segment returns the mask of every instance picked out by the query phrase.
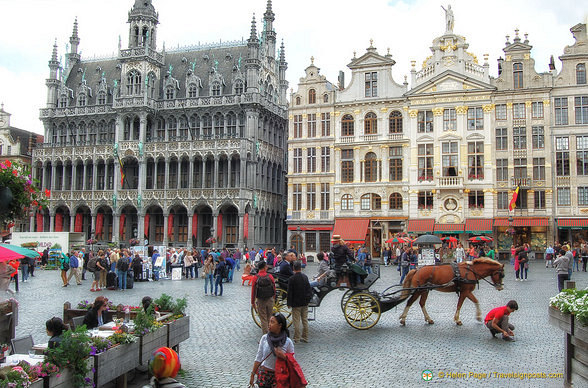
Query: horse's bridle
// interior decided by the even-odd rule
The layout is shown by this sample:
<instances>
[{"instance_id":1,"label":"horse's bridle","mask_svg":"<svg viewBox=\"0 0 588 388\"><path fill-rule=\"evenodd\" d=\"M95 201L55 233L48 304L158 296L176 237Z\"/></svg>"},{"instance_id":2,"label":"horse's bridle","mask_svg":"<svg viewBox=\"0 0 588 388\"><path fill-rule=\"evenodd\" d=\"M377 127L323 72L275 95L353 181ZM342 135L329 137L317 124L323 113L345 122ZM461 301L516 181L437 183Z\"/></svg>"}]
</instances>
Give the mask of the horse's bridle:
<instances>
[{"instance_id":1,"label":"horse's bridle","mask_svg":"<svg viewBox=\"0 0 588 388\"><path fill-rule=\"evenodd\" d=\"M483 280L492 286L496 288L499 286L503 286L503 283L496 283L488 281L486 278L482 276L472 269L470 264L468 264L466 268L469 271L473 273L476 277L476 281L479 282L480 279ZM504 278L504 270L502 267L501 269L494 271L490 276L491 278L498 273L501 280L502 279Z\"/></svg>"}]
</instances>

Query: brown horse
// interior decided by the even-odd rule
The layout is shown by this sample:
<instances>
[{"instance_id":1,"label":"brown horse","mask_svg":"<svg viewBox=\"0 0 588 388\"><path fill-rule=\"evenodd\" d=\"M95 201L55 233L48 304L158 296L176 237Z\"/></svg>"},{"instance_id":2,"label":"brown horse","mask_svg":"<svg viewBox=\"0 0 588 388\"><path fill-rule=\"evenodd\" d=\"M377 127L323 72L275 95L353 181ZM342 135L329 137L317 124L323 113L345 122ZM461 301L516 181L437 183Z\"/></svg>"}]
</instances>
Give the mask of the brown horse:
<instances>
[{"instance_id":1,"label":"brown horse","mask_svg":"<svg viewBox=\"0 0 588 388\"><path fill-rule=\"evenodd\" d=\"M430 324L434 323L426 311L425 305L430 288L443 292L457 292L459 296L456 313L454 319L457 325L462 325L459 315L463 303L466 297L476 305L476 320L481 321L482 317L478 301L472 293L478 281L490 276L492 281L490 284L499 291L503 289L504 265L488 258L479 258L469 262L464 262L457 264L459 270L460 278L456 283L456 275L451 265L425 266L415 270L411 270L407 275L403 283L403 288L417 289L412 293L400 318L400 323L404 326L407 314L412 304L420 297L420 304L426 322ZM403 296L408 296L412 290L403 291Z\"/></svg>"}]
</instances>

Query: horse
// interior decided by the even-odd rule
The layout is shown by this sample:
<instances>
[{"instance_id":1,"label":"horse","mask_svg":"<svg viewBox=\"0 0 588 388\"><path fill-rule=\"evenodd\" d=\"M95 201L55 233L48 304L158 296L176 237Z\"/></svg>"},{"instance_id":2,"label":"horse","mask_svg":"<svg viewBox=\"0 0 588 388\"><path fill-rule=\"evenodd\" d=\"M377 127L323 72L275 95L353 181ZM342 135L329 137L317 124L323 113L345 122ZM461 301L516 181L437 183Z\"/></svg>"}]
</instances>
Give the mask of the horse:
<instances>
[{"instance_id":1,"label":"horse","mask_svg":"<svg viewBox=\"0 0 588 388\"><path fill-rule=\"evenodd\" d=\"M456 292L459 296L454 320L457 325L462 325L459 315L463 303L466 297L476 305L476 318L479 322L483 319L477 298L472 293L479 280L483 279L499 291L503 289L504 265L487 258L480 258L466 262L458 263L459 278L457 277L453 265L425 266L415 270L411 270L407 275L403 283L403 288L408 289L402 292L402 297L410 297L403 312L400 317L400 322L404 327L407 314L412 304L420 297L420 305L426 322L430 324L435 323L428 314L425 305L430 288L443 292ZM491 276L491 283L484 278Z\"/></svg>"}]
</instances>

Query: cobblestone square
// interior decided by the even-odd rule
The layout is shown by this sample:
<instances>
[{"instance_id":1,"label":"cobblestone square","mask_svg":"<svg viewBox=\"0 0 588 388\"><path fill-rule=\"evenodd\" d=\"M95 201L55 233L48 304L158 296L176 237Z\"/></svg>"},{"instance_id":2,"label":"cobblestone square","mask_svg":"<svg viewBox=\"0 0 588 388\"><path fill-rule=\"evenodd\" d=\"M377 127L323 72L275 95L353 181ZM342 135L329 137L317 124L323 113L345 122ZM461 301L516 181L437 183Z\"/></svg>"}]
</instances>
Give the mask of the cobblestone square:
<instances>
[{"instance_id":1,"label":"cobblestone square","mask_svg":"<svg viewBox=\"0 0 588 388\"><path fill-rule=\"evenodd\" d=\"M512 266L506 264L505 290L499 292L483 281L475 292L484 315L492 308L513 299L519 302L519 310L511 315L511 321L516 327L516 342L508 343L492 338L487 329L474 319L475 307L466 299L461 314L463 326L457 327L452 320L457 301L457 295L431 292L426 305L435 325L426 325L417 302L410 310L405 328L397 321L404 304L383 314L375 328L364 331L355 330L347 324L340 308L341 291L332 291L316 311L316 319L310 323L310 343L296 345L296 355L311 387L414 387L423 385L537 387L561 387L564 379L499 379L495 373L563 373L563 333L548 323L547 312L549 298L557 293L555 270L545 268L542 262L532 262L527 282L515 282ZM226 284L223 297L204 296L204 279L135 283L134 289L123 291L101 291L114 303L138 305L144 295L157 297L164 292L176 297L186 296L191 317L191 338L181 345L180 355L185 375L181 380L189 387L246 387L262 330L252 322L249 303L250 287L240 285L238 272L234 283ZM20 291L16 296L20 303L17 337L32 333L35 342L47 342L44 321L54 316L62 316L63 303L69 300L74 306L81 300L95 298L98 294L89 291L90 281L86 280L82 286L61 287L58 272L37 270L36 276L20 286ZM381 267L382 276L371 289L379 292L400 280L396 267ZM580 289L588 285L588 273L574 273L572 278ZM423 381L421 373L429 369L434 376L430 382ZM316 271L316 265L310 264L305 271L311 277ZM142 387L141 379L135 379L130 386ZM441 378L440 372L455 376Z\"/></svg>"}]
</instances>

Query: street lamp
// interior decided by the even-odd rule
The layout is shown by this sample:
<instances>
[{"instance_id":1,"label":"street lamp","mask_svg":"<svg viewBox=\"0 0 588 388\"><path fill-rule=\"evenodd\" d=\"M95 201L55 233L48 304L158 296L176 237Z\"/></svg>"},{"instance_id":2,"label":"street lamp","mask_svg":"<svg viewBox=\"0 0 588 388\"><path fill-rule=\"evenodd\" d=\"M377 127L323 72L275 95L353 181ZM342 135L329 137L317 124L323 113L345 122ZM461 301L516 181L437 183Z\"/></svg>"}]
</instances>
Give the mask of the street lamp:
<instances>
[{"instance_id":1,"label":"street lamp","mask_svg":"<svg viewBox=\"0 0 588 388\"><path fill-rule=\"evenodd\" d=\"M300 244L300 245L296 247L296 249L299 255L302 253L303 239L302 234L302 230L299 224L296 229L296 230L298 237L297 241L297 245Z\"/></svg>"}]
</instances>

